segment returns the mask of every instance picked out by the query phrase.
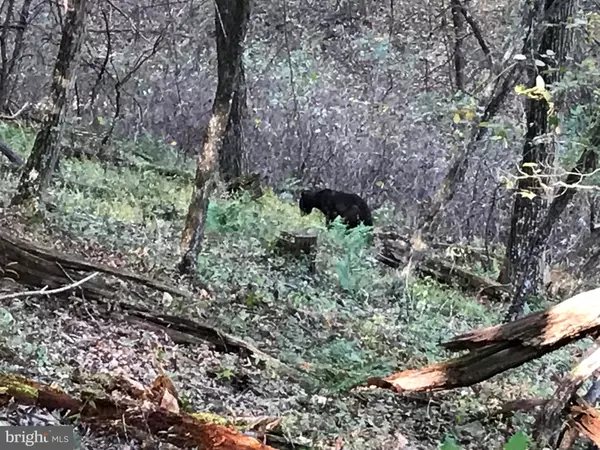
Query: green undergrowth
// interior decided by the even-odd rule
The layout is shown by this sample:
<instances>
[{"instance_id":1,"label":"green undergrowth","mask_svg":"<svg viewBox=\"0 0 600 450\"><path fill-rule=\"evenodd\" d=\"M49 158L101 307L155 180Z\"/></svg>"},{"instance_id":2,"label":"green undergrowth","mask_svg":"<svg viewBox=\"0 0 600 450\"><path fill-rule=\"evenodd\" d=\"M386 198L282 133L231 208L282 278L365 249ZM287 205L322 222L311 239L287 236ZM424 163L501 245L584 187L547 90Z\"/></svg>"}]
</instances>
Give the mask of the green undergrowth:
<instances>
[{"instance_id":1,"label":"green undergrowth","mask_svg":"<svg viewBox=\"0 0 600 450\"><path fill-rule=\"evenodd\" d=\"M419 367L451 357L438 344L460 333L501 322L506 305L486 304L431 279L406 278L376 262L370 228L360 226L348 233L338 222L328 231L319 212L301 216L293 197L275 194L267 188L264 196L255 201L245 196L231 198L219 191L210 202L205 241L197 266L197 278L210 287L213 298L184 303L176 300L166 307L169 313L200 320L198 311L213 324L253 343L262 350L288 364L304 368L315 391L339 393L370 376L384 376L399 370ZM166 177L156 171L109 166L87 160L62 160L60 173L51 191L54 207L47 217L47 223L72 235L124 252L143 247L154 264L172 267L177 263L174 253L192 189L189 179L175 176ZM498 398L533 395L547 395L551 392L550 375L567 370L571 363L568 349L564 349L483 383L484 388L478 395L457 395L450 409L455 412L457 424ZM310 271L308 261L279 255L274 244L281 232L308 230L318 234L318 248L314 272ZM10 134L0 126L0 137L25 156L32 141L27 132ZM6 201L17 180L14 175L0 179L0 200ZM392 217L389 211L375 211L377 225L383 225Z\"/></svg>"}]
</instances>

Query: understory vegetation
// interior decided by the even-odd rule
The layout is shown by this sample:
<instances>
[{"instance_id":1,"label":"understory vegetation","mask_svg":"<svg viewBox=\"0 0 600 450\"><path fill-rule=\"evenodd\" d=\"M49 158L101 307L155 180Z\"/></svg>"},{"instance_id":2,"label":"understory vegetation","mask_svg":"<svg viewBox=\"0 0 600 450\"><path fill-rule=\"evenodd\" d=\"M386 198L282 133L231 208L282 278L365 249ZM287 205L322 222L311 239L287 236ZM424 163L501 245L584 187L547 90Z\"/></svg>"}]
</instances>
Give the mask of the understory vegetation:
<instances>
[{"instance_id":1,"label":"understory vegetation","mask_svg":"<svg viewBox=\"0 0 600 450\"><path fill-rule=\"evenodd\" d=\"M231 197L220 188L209 206L206 236L197 266L196 281L206 288L192 301L164 297L150 305L159 311L204 322L242 338L286 364L304 369L299 379L288 379L269 366L258 368L240 357L212 352L207 349L190 350L155 335L120 324L95 324L92 304L83 320L68 302L60 303L52 314L44 315L44 302L13 301L0 307L0 348L3 371L16 368L46 381L69 378L67 367L76 359L87 370L111 370L111 358L103 363L89 362L103 356L97 344L112 333L123 333L106 355L128 354L130 372L148 383L158 369L147 360L161 361L185 399L185 408L232 417L247 413L283 416L284 433L295 443L330 449L339 438L347 449L395 449L406 438L414 448L471 449L494 448L525 449L531 418L517 413L507 421L488 414L507 400L551 395L553 388L551 375L573 365L575 350L588 342L579 342L473 387L422 397L401 398L389 392L354 388L372 376L385 376L394 371L418 367L450 357L437 344L473 328L499 323L507 305L484 302L431 279L408 276L377 263L374 246L368 245L369 229L361 226L347 233L340 223L328 231L319 212L302 217L290 189L276 193L268 187L262 197L254 201L247 195ZM153 164L119 165L72 158L61 160L59 175L49 192L50 211L43 217L9 216L7 207L18 177L5 169L0 174L2 225L24 223L32 240L105 262L131 266L150 273L176 266L177 245L192 187L192 162L178 165L180 173L164 175L171 159L167 148L148 140L136 150L153 156ZM308 228L318 233L319 244L314 274L303 260L278 255L273 246L280 232ZM35 137L28 129L1 125L0 138L25 158ZM383 207L373 212L379 228L399 219ZM90 338L79 350L64 350L72 344L71 326ZM541 301L533 307L543 309L548 303Z\"/></svg>"}]
</instances>

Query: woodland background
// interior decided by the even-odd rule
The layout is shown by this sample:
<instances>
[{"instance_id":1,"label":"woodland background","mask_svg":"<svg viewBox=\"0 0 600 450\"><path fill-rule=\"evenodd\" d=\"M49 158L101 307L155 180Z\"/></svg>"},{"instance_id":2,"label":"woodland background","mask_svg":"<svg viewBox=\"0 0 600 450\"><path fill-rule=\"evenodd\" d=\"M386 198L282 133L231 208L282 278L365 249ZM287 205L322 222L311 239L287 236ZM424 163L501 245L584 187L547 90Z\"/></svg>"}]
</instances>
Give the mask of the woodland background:
<instances>
[{"instance_id":1,"label":"woodland background","mask_svg":"<svg viewBox=\"0 0 600 450\"><path fill-rule=\"evenodd\" d=\"M286 417L279 439L316 448L456 448L455 440L468 448L522 448L533 423L527 415L501 420L489 412L502 401L552 394L551 384L580 357L589 341L572 342L595 333L594 304L587 296L568 304L564 336L549 319L520 330L518 321L503 326L517 337L494 334L504 345L541 350L516 372L481 378L476 386L425 397L351 391L368 378L433 363L447 356L436 344L473 328L507 322L583 291L597 295L600 254L597 159L600 145L600 4L594 0L477 1L473 0L376 1L116 0L2 0L0 7L0 149L12 164L3 164L0 182L1 227L0 269L18 271L22 285L60 287L93 267L61 260L50 250L48 272L19 238L124 270L128 267L182 286L191 280L194 297L135 276L128 279L163 291L162 298L109 285L128 321L105 308L108 286L86 280L87 299L99 302L90 314L86 295L71 296L69 305L56 299L51 319L30 299L2 307L0 343L7 355L2 371L20 373L48 383L60 378L73 393L73 371L120 372L149 384L167 370L184 393L180 405L230 417L261 413L277 428ZM242 143L236 175L258 172L264 192L235 198L221 184L210 189L211 119L218 118L226 87L244 93L248 110L232 108L239 120L234 130L235 143ZM300 190L324 186L363 195L374 211L375 230L324 229L320 215L299 216L296 204ZM304 370L285 382L269 369L253 365L215 338L217 350L166 332L162 312L186 330L187 319L219 328L245 339L230 346ZM291 231L318 248L311 264L289 260L273 251ZM236 33L244 34L243 14L214 14L236 7L250 9L241 65L232 57ZM14 206L42 172L41 205ZM177 265L180 239L195 248L187 272ZM563 400L551 415L551 401L541 409L554 421L573 404L560 396L562 383L553 394ZM93 448L137 448L136 436L127 443L103 440ZM15 424L15 415L0 392L0 420ZM49 125L60 90L67 100L54 127ZM78 20L86 22L81 49L71 42ZM537 420L537 430L561 429L561 422ZM3 300L25 297L2 284ZM228 161L220 160L221 181L230 182ZM550 342L523 339L532 328ZM148 335L136 326L155 320ZM593 371L572 385L573 395ZM450 388L463 386L449 375Z\"/></svg>"}]
</instances>

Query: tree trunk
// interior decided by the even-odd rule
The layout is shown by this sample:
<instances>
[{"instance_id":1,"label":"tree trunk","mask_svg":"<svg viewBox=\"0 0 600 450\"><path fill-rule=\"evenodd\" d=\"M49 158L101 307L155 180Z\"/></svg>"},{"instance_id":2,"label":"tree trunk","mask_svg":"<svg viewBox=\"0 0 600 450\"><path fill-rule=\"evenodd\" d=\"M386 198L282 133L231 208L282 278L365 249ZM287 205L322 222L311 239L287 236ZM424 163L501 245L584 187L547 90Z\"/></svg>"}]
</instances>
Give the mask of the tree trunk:
<instances>
[{"instance_id":1,"label":"tree trunk","mask_svg":"<svg viewBox=\"0 0 600 450\"><path fill-rule=\"evenodd\" d=\"M531 292L531 275L541 266L539 262L547 241L552 231L554 225L558 220L578 190L576 186L581 181L584 175L592 172L597 168L598 150L600 141L592 139L591 145L583 151L576 165L570 172L565 182L566 186L557 191L555 197L547 211L545 218L539 226L531 241L524 243L526 247L522 255L523 259L519 263L523 268L515 279L513 293L513 300L505 319L507 321L513 320L521 314L526 300L526 295ZM597 129L600 134L600 117L592 130L593 134ZM534 273L539 276L541 281L542 273ZM531 266L536 266L532 270Z\"/></svg>"},{"instance_id":2,"label":"tree trunk","mask_svg":"<svg viewBox=\"0 0 600 450\"><path fill-rule=\"evenodd\" d=\"M15 0L10 0L4 2L0 8L0 12L4 12L4 18L0 32L0 61L2 65L0 69L0 104L5 104L6 99L9 63L8 48L8 37L10 25L14 14L15 4Z\"/></svg>"},{"instance_id":3,"label":"tree trunk","mask_svg":"<svg viewBox=\"0 0 600 450\"><path fill-rule=\"evenodd\" d=\"M554 147L547 137L552 131L549 121L550 104L543 98L528 98L526 102L527 132L525 138L521 168L524 175L517 183L517 193L513 205L510 230L503 269L499 278L500 283L513 285L513 301L505 320L511 320L517 317L522 311L526 298L542 292L543 257L547 239L554 223L564 208L555 209L544 219L543 215L548 205L544 195L544 187L540 180L540 175L547 174L554 161ZM545 85L554 83L560 79L560 71L555 69L566 61L570 49L572 31L566 25L574 9L574 0L547 0L543 6L547 23L541 37L541 42L538 48L536 58L547 62L550 70L545 74ZM530 87L536 86L536 80L539 74L533 60L528 68L528 83ZM554 63L550 63L550 58L544 58L548 51L554 52ZM541 232L542 223L544 228L550 227L541 237L537 234Z\"/></svg>"},{"instance_id":4,"label":"tree trunk","mask_svg":"<svg viewBox=\"0 0 600 450\"><path fill-rule=\"evenodd\" d=\"M5 63L3 54L3 65L0 84L0 111L7 111L9 104L14 88L17 84L19 74L16 70L23 53L24 45L24 37L28 22L32 0L24 0L19 15L19 19L17 25L17 30L14 38L12 55Z\"/></svg>"},{"instance_id":5,"label":"tree trunk","mask_svg":"<svg viewBox=\"0 0 600 450\"><path fill-rule=\"evenodd\" d=\"M48 105L48 109L34 143L20 180L16 194L11 201L13 205L22 204L35 198L41 199L42 194L50 182L60 154L59 142L60 138L63 118L75 66L84 35L87 0L69 0L66 4L67 10L64 20L59 50L53 72L53 77Z\"/></svg>"},{"instance_id":6,"label":"tree trunk","mask_svg":"<svg viewBox=\"0 0 600 450\"><path fill-rule=\"evenodd\" d=\"M472 124L469 142L455 156L446 175L427 206L419 217L418 226L423 236L427 236L434 227L439 215L447 204L452 201L468 169L471 157L478 147L480 143L487 134L488 128L479 125L483 122L488 122L493 119L500 109L514 85L520 77L523 69L521 64L517 64L501 72L504 76L498 75L497 81L488 98L480 104L480 108L485 105L481 118ZM539 12L544 0L535 0L532 5L526 4L523 14L524 18L520 27L524 36L521 54L530 54L532 46L532 36L541 26L542 19ZM460 7L464 17L469 15L460 2L455 2L457 7ZM480 45L484 43L482 47L488 55L488 60L491 61L487 47L481 38ZM469 19L473 30L477 29L474 21ZM475 31L476 36L481 34Z\"/></svg>"},{"instance_id":7,"label":"tree trunk","mask_svg":"<svg viewBox=\"0 0 600 450\"><path fill-rule=\"evenodd\" d=\"M244 122L246 118L247 109L246 98L246 86L244 68L242 59L240 59L239 74L239 79L237 87L234 93L225 137L219 153L219 163L220 175L223 181L227 183L241 176L245 169L244 136ZM222 49L220 51L227 51Z\"/></svg>"},{"instance_id":8,"label":"tree trunk","mask_svg":"<svg viewBox=\"0 0 600 450\"><path fill-rule=\"evenodd\" d=\"M454 54L453 54L455 74L455 86L458 91L464 91L465 87L465 59L463 49L463 40L465 35L464 18L462 14L462 6L459 0L451 0L451 11L455 38L454 39Z\"/></svg>"},{"instance_id":9,"label":"tree trunk","mask_svg":"<svg viewBox=\"0 0 600 450\"><path fill-rule=\"evenodd\" d=\"M179 266L181 273L193 273L203 240L208 205L218 167L218 156L226 134L234 95L239 89L243 51L243 45L250 14L250 0L217 0L215 14L217 49L223 50L218 53L218 83L212 110L212 116L206 129L197 166L194 192L191 199L181 241L181 248L184 254Z\"/></svg>"}]
</instances>

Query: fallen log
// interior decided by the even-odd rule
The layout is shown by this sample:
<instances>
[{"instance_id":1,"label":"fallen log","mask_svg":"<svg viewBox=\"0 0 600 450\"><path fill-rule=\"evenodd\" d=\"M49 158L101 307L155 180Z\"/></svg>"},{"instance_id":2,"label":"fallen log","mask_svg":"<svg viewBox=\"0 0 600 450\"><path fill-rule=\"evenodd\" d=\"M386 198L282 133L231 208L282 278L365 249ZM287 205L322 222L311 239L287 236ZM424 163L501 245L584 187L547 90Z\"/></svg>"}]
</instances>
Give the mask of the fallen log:
<instances>
[{"instance_id":1,"label":"fallen log","mask_svg":"<svg viewBox=\"0 0 600 450\"><path fill-rule=\"evenodd\" d=\"M151 389L133 386L128 393L137 391L140 398L122 397L116 400L107 395L94 394L89 390L78 398L72 396L59 389L35 382L19 376L0 375L0 405L5 406L13 399L19 404L32 405L52 411L67 411L67 418L75 418L98 429L109 429L120 434L125 434L128 426L144 433L149 432L158 439L182 448L198 448L204 450L275 450L275 449L239 432L233 427L202 421L196 415L183 412L173 412L171 406L166 407L161 402L164 397L165 388L160 389L162 383L154 383ZM163 395L155 395L158 387Z\"/></svg>"},{"instance_id":2,"label":"fallen log","mask_svg":"<svg viewBox=\"0 0 600 450\"><path fill-rule=\"evenodd\" d=\"M7 237L0 231L0 276L13 278L18 283L42 288L41 290L3 295L0 299L9 299L27 296L65 294L68 298L75 290L82 290L86 298L106 307L110 314L116 314L113 307L113 301L116 297L114 290L104 281L92 279L94 274L84 277L76 271L95 270L136 281L163 291L189 297L188 294L168 285L164 285L148 278L100 265L91 264L81 260L42 248L14 238ZM125 312L127 320L135 319L149 326L158 327L169 335L176 342L190 344L212 343L218 351L236 352L255 357L298 379L298 371L269 356L254 346L240 339L209 326L187 319L161 314L154 314L146 308L119 301L120 309Z\"/></svg>"},{"instance_id":3,"label":"fallen log","mask_svg":"<svg viewBox=\"0 0 600 450\"><path fill-rule=\"evenodd\" d=\"M452 351L467 350L489 346L500 342L507 343L520 343L524 345L542 348L559 343L563 346L571 342L596 333L600 330L600 289L594 289L576 295L560 303L545 310L532 314L510 323L484 328L460 335L441 345Z\"/></svg>"},{"instance_id":4,"label":"fallen log","mask_svg":"<svg viewBox=\"0 0 600 450\"><path fill-rule=\"evenodd\" d=\"M584 435L597 445L600 445L600 412L595 408L579 396L574 396L570 402L563 411L566 415L566 425L555 448L562 450L571 449L580 435ZM501 407L494 415L501 415L508 417L517 411L524 412L528 412L536 408L544 407L550 400L535 398L531 399L520 399L508 402Z\"/></svg>"},{"instance_id":5,"label":"fallen log","mask_svg":"<svg viewBox=\"0 0 600 450\"><path fill-rule=\"evenodd\" d=\"M90 263L78 258L60 253L31 243L0 231L0 269L15 275L18 283L30 286L56 288L70 283L83 277L75 272L99 272L141 284L159 291L186 298L191 298L191 294L169 285L157 281L145 276L132 273L119 268L114 268L100 264ZM105 298L113 298L112 290L106 283L94 280L81 288L94 299Z\"/></svg>"},{"instance_id":6,"label":"fallen log","mask_svg":"<svg viewBox=\"0 0 600 450\"><path fill-rule=\"evenodd\" d=\"M384 378L374 377L368 379L367 384L400 392L407 391L426 391L448 389L473 385L553 351L583 337L597 334L600 330L600 289L595 289L575 296L544 311L527 316L511 323L480 329L459 336L441 345L452 351L469 350L467 355L445 362L431 365L422 369L402 371Z\"/></svg>"},{"instance_id":7,"label":"fallen log","mask_svg":"<svg viewBox=\"0 0 600 450\"><path fill-rule=\"evenodd\" d=\"M406 267L410 262L414 267L414 271L422 276L429 276L441 283L457 287L465 291L480 295L485 295L496 301L506 301L510 293L509 287L487 277L473 273L461 265L461 259L455 256L464 254L470 258L461 258L467 260L474 259L472 255L476 253L473 248L451 247L447 244L434 244L430 247L426 246L417 252L409 239L401 236L395 231L384 230L376 234L378 240L379 250L377 257L378 261L392 268ZM449 254L449 260L443 259L442 254Z\"/></svg>"},{"instance_id":8,"label":"fallen log","mask_svg":"<svg viewBox=\"0 0 600 450\"><path fill-rule=\"evenodd\" d=\"M246 357L253 357L269 364L273 367L297 379L300 377L300 372L296 369L290 367L263 352L253 345L239 338L212 327L188 319L162 314L156 314L138 307L121 302L120 306L127 314L126 319L138 323L142 323L152 328L164 331L177 344L192 344L196 345L205 342L209 342L219 351L240 353Z\"/></svg>"},{"instance_id":9,"label":"fallen log","mask_svg":"<svg viewBox=\"0 0 600 450\"><path fill-rule=\"evenodd\" d=\"M426 258L421 265L417 266L416 271L424 275L428 275L445 284L455 286L467 292L474 292L478 296L483 294L497 301L506 301L511 293L509 287L489 278L473 273L468 270L453 263L437 258Z\"/></svg>"},{"instance_id":10,"label":"fallen log","mask_svg":"<svg viewBox=\"0 0 600 450\"><path fill-rule=\"evenodd\" d=\"M600 446L600 412L595 408L580 398L577 398L572 407L569 419L569 424L582 434L589 438L596 446ZM561 443L559 448L572 448L569 446L572 442L563 440L564 444Z\"/></svg>"}]
</instances>

